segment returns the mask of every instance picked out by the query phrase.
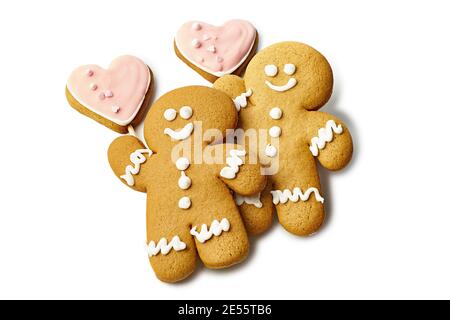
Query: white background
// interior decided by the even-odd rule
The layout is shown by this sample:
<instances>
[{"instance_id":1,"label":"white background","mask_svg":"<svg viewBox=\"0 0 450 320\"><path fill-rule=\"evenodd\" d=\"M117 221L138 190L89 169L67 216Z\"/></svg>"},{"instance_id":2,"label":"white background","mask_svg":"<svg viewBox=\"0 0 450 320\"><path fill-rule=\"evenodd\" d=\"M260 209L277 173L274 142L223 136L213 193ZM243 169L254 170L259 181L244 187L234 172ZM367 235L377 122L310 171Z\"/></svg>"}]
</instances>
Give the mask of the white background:
<instances>
[{"instance_id":1,"label":"white background","mask_svg":"<svg viewBox=\"0 0 450 320\"><path fill-rule=\"evenodd\" d=\"M263 298L450 298L450 210L446 201L449 197L449 139L450 9L447 1L230 1L77 1L0 1L0 117L2 134L0 138L0 298L142 298L146 299ZM106 153L109 143L118 135L69 108L64 95L65 82L73 67L92 62L107 66L110 60L123 53L141 57L154 70L157 86L156 97L179 86L208 83L176 58L172 48L173 36L181 23L194 19L219 24L234 18L247 19L255 25L261 36L261 47L283 40L297 40L314 46L328 58L335 72L335 91L332 99L324 110L341 117L348 125L354 137L355 153L351 165L338 174L322 173L329 213L326 224L318 235L305 239L290 235L277 224L265 235L252 240L251 254L245 263L226 271L210 271L202 267L187 281L174 285L159 283L148 263L145 248L145 195L130 190L120 183L109 168Z\"/></svg>"}]
</instances>

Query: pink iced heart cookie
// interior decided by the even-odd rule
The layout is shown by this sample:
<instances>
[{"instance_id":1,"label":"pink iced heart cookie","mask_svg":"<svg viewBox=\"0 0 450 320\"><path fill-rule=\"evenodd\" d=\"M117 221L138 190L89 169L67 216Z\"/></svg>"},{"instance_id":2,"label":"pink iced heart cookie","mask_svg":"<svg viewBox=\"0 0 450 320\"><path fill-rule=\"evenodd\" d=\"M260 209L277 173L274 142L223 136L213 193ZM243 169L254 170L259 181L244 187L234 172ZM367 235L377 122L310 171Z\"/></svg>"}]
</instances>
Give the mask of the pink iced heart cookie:
<instances>
[{"instance_id":1,"label":"pink iced heart cookie","mask_svg":"<svg viewBox=\"0 0 450 320\"><path fill-rule=\"evenodd\" d=\"M254 27L249 22L242 20L233 20L226 22L223 26L217 27L202 22L194 21L188 22L182 25L178 31L175 38L175 49L177 56L206 79L213 82L219 77L230 74L240 74L256 51L257 43L257 33Z\"/></svg>"},{"instance_id":2,"label":"pink iced heart cookie","mask_svg":"<svg viewBox=\"0 0 450 320\"><path fill-rule=\"evenodd\" d=\"M66 90L66 95L70 105L80 112L117 132L125 133L129 125L137 124L142 118L146 108L149 104L152 80L151 72L148 66L138 58L128 55L119 57L112 61L108 69L104 69L96 65L87 65L79 67L73 71L68 80Z\"/></svg>"}]
</instances>

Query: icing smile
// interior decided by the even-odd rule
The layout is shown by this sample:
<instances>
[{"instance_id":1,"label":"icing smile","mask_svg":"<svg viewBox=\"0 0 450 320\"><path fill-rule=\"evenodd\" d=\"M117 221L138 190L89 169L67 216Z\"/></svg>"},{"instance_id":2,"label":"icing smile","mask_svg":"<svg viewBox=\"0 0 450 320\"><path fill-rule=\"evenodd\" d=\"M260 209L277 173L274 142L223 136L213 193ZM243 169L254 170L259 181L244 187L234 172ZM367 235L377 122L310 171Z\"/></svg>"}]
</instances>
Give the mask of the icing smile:
<instances>
[{"instance_id":1,"label":"icing smile","mask_svg":"<svg viewBox=\"0 0 450 320\"><path fill-rule=\"evenodd\" d=\"M294 78L290 78L286 84L281 86L279 86L273 85L270 81L266 80L265 83L269 88L275 91L280 92L284 92L292 88L297 85L297 80Z\"/></svg>"},{"instance_id":2,"label":"icing smile","mask_svg":"<svg viewBox=\"0 0 450 320\"><path fill-rule=\"evenodd\" d=\"M194 127L193 123L187 123L181 130L177 131L175 131L169 128L165 128L163 133L171 137L172 139L180 141L183 140L187 139L192 134Z\"/></svg>"}]
</instances>

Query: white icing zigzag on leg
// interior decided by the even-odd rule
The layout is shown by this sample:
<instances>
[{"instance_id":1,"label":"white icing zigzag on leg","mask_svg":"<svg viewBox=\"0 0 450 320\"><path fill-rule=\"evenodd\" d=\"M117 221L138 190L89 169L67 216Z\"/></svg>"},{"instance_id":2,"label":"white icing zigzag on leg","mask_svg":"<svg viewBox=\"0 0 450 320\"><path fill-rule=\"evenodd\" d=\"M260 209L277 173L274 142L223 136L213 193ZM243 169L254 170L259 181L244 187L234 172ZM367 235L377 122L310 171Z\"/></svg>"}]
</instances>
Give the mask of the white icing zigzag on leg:
<instances>
[{"instance_id":1,"label":"white icing zigzag on leg","mask_svg":"<svg viewBox=\"0 0 450 320\"><path fill-rule=\"evenodd\" d=\"M191 229L190 234L196 237L199 242L203 243L212 238L213 234L215 236L219 236L224 232L228 232L230 228L230 224L228 220L224 218L219 222L218 220L214 220L211 225L209 229L207 225L206 224L202 224L200 232L197 232L197 226L195 226Z\"/></svg>"},{"instance_id":2,"label":"white icing zigzag on leg","mask_svg":"<svg viewBox=\"0 0 450 320\"><path fill-rule=\"evenodd\" d=\"M156 245L154 241L150 241L150 242L147 247L148 251L148 254L150 257L158 255L161 252L162 255L166 255L173 249L176 251L181 251L186 249L186 244L180 240L179 236L174 236L171 241L167 244L167 239L163 237L159 241L157 245Z\"/></svg>"},{"instance_id":3,"label":"white icing zigzag on leg","mask_svg":"<svg viewBox=\"0 0 450 320\"><path fill-rule=\"evenodd\" d=\"M313 192L317 201L323 203L324 199L320 194L318 189L313 187L308 188L304 194L299 187L295 187L292 192L288 188L283 191L279 190L270 191L273 197L273 202L276 206L280 203L284 204L289 200L293 202L298 202L299 200L303 201L307 201Z\"/></svg>"},{"instance_id":4,"label":"white icing zigzag on leg","mask_svg":"<svg viewBox=\"0 0 450 320\"><path fill-rule=\"evenodd\" d=\"M333 132L337 134L342 134L343 130L343 129L341 125L337 125L334 120L328 120L325 128L320 128L318 131L318 136L311 139L311 145L309 149L313 155L314 156L318 156L320 150L324 149L327 143L332 141L334 137Z\"/></svg>"},{"instance_id":5,"label":"white icing zigzag on leg","mask_svg":"<svg viewBox=\"0 0 450 320\"><path fill-rule=\"evenodd\" d=\"M235 193L234 197L236 205L240 206L245 202L246 204L253 205L257 208L261 208L263 205L263 204L260 199L260 193L257 194L252 196L243 196L236 193Z\"/></svg>"}]
</instances>

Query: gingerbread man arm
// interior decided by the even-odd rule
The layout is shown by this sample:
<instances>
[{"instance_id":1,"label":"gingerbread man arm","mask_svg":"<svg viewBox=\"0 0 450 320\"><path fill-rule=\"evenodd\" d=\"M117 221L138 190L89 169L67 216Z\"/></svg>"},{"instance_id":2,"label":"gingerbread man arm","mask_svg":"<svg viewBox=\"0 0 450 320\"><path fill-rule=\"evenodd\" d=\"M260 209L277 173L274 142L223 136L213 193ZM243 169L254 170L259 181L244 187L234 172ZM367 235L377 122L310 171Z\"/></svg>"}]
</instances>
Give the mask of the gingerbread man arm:
<instances>
[{"instance_id":1,"label":"gingerbread man arm","mask_svg":"<svg viewBox=\"0 0 450 320\"><path fill-rule=\"evenodd\" d=\"M147 149L139 139L133 136L121 136L113 141L109 147L108 152L108 159L111 167L117 177L125 184L133 189L141 192L145 192L147 188L146 182L147 180L149 161L153 153L151 150Z\"/></svg>"},{"instance_id":2,"label":"gingerbread man arm","mask_svg":"<svg viewBox=\"0 0 450 320\"><path fill-rule=\"evenodd\" d=\"M267 181L267 177L261 174L261 168L257 159L257 155L251 154L242 147L235 144L220 144L206 147L204 154L208 163L215 163L212 165L213 173L223 181L230 189L241 195L248 196L256 194L260 192L265 188Z\"/></svg>"},{"instance_id":3,"label":"gingerbread man arm","mask_svg":"<svg viewBox=\"0 0 450 320\"><path fill-rule=\"evenodd\" d=\"M250 103L249 99L252 94L252 90L247 90L243 79L235 75L226 75L216 80L212 87L219 90L225 93L232 98L238 111L242 108L245 108Z\"/></svg>"},{"instance_id":4,"label":"gingerbread man arm","mask_svg":"<svg viewBox=\"0 0 450 320\"><path fill-rule=\"evenodd\" d=\"M313 111L308 113L308 123L310 124L307 129L307 133L306 137L309 149L313 156L317 158L321 165L328 169L333 171L342 169L350 162L353 151L353 147L352 138L349 130L341 120L327 113Z\"/></svg>"}]
</instances>

